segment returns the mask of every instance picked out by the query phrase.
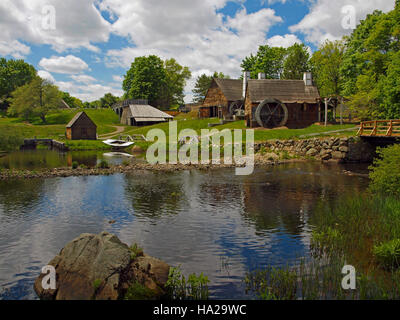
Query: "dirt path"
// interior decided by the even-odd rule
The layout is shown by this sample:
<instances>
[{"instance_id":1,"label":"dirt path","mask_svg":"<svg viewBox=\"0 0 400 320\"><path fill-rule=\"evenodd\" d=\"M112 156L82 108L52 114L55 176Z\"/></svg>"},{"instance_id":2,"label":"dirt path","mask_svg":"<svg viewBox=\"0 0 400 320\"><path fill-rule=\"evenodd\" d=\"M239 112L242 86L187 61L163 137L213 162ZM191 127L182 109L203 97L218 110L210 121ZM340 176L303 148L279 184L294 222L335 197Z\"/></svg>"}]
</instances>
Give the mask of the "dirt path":
<instances>
[{"instance_id":1,"label":"dirt path","mask_svg":"<svg viewBox=\"0 0 400 320\"><path fill-rule=\"evenodd\" d=\"M125 130L125 127L121 126L112 126L117 129L116 130L116 131L109 133L101 135L99 135L99 139L103 139L105 140L110 138L121 133Z\"/></svg>"}]
</instances>

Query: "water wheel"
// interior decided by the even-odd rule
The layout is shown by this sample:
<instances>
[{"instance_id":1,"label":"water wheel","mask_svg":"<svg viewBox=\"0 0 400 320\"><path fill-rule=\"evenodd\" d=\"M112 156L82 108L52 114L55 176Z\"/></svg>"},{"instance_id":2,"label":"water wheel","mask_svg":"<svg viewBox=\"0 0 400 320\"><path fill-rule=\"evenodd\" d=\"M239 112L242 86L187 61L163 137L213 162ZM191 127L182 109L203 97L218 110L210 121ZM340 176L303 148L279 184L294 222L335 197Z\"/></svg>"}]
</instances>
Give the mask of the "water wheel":
<instances>
[{"instance_id":1,"label":"water wheel","mask_svg":"<svg viewBox=\"0 0 400 320\"><path fill-rule=\"evenodd\" d=\"M257 122L261 127L270 128L280 127L284 126L287 122L288 118L288 110L286 105L275 99L267 99L260 103L256 110L255 114L255 118Z\"/></svg>"},{"instance_id":2,"label":"water wheel","mask_svg":"<svg viewBox=\"0 0 400 320\"><path fill-rule=\"evenodd\" d=\"M242 100L239 100L235 101L230 104L228 109L230 116L232 116L236 115L239 110L243 110L244 108L244 102Z\"/></svg>"}]
</instances>

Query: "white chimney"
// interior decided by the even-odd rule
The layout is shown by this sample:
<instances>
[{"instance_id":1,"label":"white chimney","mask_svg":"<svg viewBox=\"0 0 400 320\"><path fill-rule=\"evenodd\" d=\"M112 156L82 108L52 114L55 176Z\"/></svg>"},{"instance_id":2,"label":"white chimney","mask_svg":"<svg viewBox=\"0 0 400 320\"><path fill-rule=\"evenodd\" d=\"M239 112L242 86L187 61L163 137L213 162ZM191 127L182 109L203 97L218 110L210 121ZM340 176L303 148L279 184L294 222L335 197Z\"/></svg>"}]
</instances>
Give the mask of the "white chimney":
<instances>
[{"instance_id":1,"label":"white chimney","mask_svg":"<svg viewBox=\"0 0 400 320\"><path fill-rule=\"evenodd\" d=\"M303 76L303 79L306 86L311 86L313 85L312 74L311 72L305 72Z\"/></svg>"},{"instance_id":2,"label":"white chimney","mask_svg":"<svg viewBox=\"0 0 400 320\"><path fill-rule=\"evenodd\" d=\"M244 99L246 96L246 92L248 80L249 80L251 76L250 77L250 72L246 71L245 71L243 75L243 95L242 95Z\"/></svg>"},{"instance_id":3,"label":"white chimney","mask_svg":"<svg viewBox=\"0 0 400 320\"><path fill-rule=\"evenodd\" d=\"M266 77L265 73L258 73L258 78L259 80L266 79Z\"/></svg>"}]
</instances>

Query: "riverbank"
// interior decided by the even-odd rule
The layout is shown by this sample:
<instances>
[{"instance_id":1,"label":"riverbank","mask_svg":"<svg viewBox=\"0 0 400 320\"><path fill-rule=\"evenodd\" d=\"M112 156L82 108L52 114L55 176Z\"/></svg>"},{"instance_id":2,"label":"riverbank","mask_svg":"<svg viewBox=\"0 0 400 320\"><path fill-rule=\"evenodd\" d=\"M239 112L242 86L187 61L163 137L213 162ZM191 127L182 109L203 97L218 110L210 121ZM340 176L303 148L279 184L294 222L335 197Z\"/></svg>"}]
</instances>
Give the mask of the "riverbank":
<instances>
[{"instance_id":1,"label":"riverbank","mask_svg":"<svg viewBox=\"0 0 400 320\"><path fill-rule=\"evenodd\" d=\"M4 169L0 170L0 180L15 179L23 179L44 178L59 177L82 176L86 176L109 175L121 173L128 173L142 171L165 172L172 172L188 170L207 170L223 168L234 168L239 165L231 164L154 164L154 165L144 162L134 163L123 165L110 166L107 168L86 168L82 167L74 168L69 167L48 169L30 170L22 170ZM307 160L294 159L275 161L270 161L266 159L257 161L256 165L274 165L293 162L302 162Z\"/></svg>"},{"instance_id":2,"label":"riverbank","mask_svg":"<svg viewBox=\"0 0 400 320\"><path fill-rule=\"evenodd\" d=\"M55 177L88 176L110 175L124 173L136 173L141 171L162 172L175 172L189 170L199 170L203 171L210 170L214 170L224 168L233 168L242 167L245 165L227 164L222 163L220 164L150 164L146 162L140 162L136 163L132 163L119 165L114 165L103 168L99 166L94 168L79 167L75 168L70 167L54 168L51 169L47 168L35 170L24 170L2 169L0 171L0 180L18 179L50 178ZM257 154L255 157L255 167L269 166L273 166L291 163L318 162L322 162L314 159L295 158L289 159L277 159L273 160L271 154L267 154L262 156ZM368 174L361 174L343 170L343 173L350 176L357 176L368 177ZM326 164L332 163L336 164L341 162L331 160L333 161L325 161Z\"/></svg>"}]
</instances>

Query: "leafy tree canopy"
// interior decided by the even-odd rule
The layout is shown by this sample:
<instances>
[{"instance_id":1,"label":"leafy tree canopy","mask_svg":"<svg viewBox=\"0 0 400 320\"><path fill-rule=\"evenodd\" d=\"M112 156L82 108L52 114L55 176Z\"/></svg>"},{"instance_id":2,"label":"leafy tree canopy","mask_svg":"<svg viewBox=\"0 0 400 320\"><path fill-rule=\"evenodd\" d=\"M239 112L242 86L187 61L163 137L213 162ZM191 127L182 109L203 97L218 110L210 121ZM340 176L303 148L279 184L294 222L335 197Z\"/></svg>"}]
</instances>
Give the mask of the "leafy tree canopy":
<instances>
[{"instance_id":1,"label":"leafy tree canopy","mask_svg":"<svg viewBox=\"0 0 400 320\"><path fill-rule=\"evenodd\" d=\"M176 60L172 58L164 62L164 68L166 77L161 93L159 101L159 105L165 107L163 108L168 108L172 106L178 106L184 103L184 89L186 85L187 80L191 79L191 73L188 67L184 67L178 64Z\"/></svg>"},{"instance_id":2,"label":"leafy tree canopy","mask_svg":"<svg viewBox=\"0 0 400 320\"><path fill-rule=\"evenodd\" d=\"M342 74L340 72L340 68L342 64L345 47L343 41L335 41L333 42L328 40L324 43L321 46L313 55L310 61L311 69L313 75L314 81L319 89L320 95L323 97L340 97L342 92L343 80Z\"/></svg>"},{"instance_id":3,"label":"leafy tree canopy","mask_svg":"<svg viewBox=\"0 0 400 320\"><path fill-rule=\"evenodd\" d=\"M285 79L295 80L299 80L303 79L303 73L310 70L309 62L310 58L310 54L307 47L303 44L296 43L288 48L286 57L284 61L283 66L282 78Z\"/></svg>"},{"instance_id":4,"label":"leafy tree canopy","mask_svg":"<svg viewBox=\"0 0 400 320\"><path fill-rule=\"evenodd\" d=\"M229 78L229 76L225 75L221 72L214 72L214 74L210 76L206 75L208 74L203 74L197 77L194 89L192 90L193 94L193 102L198 103L202 103L205 98L205 97L213 79L216 78Z\"/></svg>"},{"instance_id":5,"label":"leafy tree canopy","mask_svg":"<svg viewBox=\"0 0 400 320\"><path fill-rule=\"evenodd\" d=\"M345 38L346 49L341 70L342 76L344 80L343 85L343 94L350 99L349 105L351 109L357 112L362 118L396 118L400 117L400 89L399 85L400 73L400 59L399 55L400 43L400 6L398 0L395 9L387 13L376 11L369 15L361 22L350 36Z\"/></svg>"},{"instance_id":6,"label":"leafy tree canopy","mask_svg":"<svg viewBox=\"0 0 400 320\"><path fill-rule=\"evenodd\" d=\"M83 102L79 99L70 95L68 92L62 92L61 98L72 108L83 108L84 106Z\"/></svg>"},{"instance_id":7,"label":"leafy tree canopy","mask_svg":"<svg viewBox=\"0 0 400 320\"><path fill-rule=\"evenodd\" d=\"M257 79L259 73L265 73L267 79L272 79L281 78L283 71L283 67L285 58L287 53L287 49L280 47L271 47L267 45L259 47L257 54L255 56L252 54L244 59L242 62L241 67L243 71L250 71L252 79Z\"/></svg>"},{"instance_id":8,"label":"leafy tree canopy","mask_svg":"<svg viewBox=\"0 0 400 320\"><path fill-rule=\"evenodd\" d=\"M132 99L148 99L149 103L164 108L169 108L172 106L183 102L184 93L184 89L186 82L191 76L190 70L186 67L179 65L175 59L171 59L164 61L160 58L154 55L144 57L136 57L127 73L123 82L123 89L125 93L125 98Z\"/></svg>"},{"instance_id":9,"label":"leafy tree canopy","mask_svg":"<svg viewBox=\"0 0 400 320\"><path fill-rule=\"evenodd\" d=\"M4 58L0 58L0 103L4 109L8 107L10 97L12 92L19 87L24 85L30 82L36 75L36 71L34 67L23 60L8 60Z\"/></svg>"},{"instance_id":10,"label":"leafy tree canopy","mask_svg":"<svg viewBox=\"0 0 400 320\"><path fill-rule=\"evenodd\" d=\"M52 110L60 109L59 108L61 101L62 94L58 89L58 87L43 79L37 76L31 81L31 82L22 86L17 88L12 94L10 107L8 110L8 114L12 116L20 116L27 120L32 119L32 117L39 116L44 124L46 121L46 115Z\"/></svg>"}]
</instances>

